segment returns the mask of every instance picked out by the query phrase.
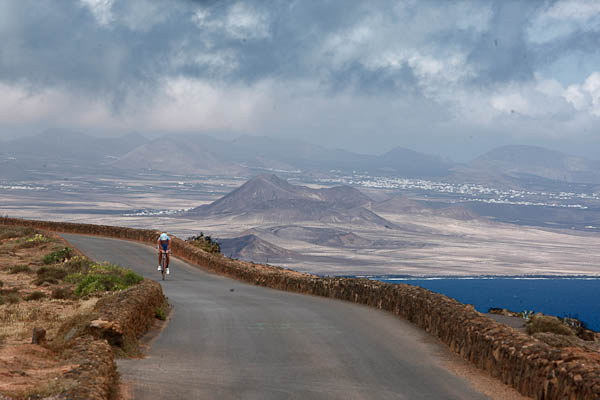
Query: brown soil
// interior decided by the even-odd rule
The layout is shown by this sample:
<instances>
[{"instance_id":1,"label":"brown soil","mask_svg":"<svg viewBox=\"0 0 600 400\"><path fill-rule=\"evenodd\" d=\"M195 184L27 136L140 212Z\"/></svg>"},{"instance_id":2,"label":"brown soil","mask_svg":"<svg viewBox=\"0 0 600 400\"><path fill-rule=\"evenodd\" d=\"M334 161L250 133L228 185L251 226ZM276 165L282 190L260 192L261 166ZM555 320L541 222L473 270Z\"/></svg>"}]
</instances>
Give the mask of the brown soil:
<instances>
[{"instance_id":1,"label":"brown soil","mask_svg":"<svg viewBox=\"0 0 600 400\"><path fill-rule=\"evenodd\" d=\"M0 240L0 293L5 303L0 305L0 396L5 395L18 398L25 398L35 395L49 395L68 389L69 380L55 379L78 366L60 358L60 355L41 345L31 344L33 328L38 327L46 330L46 338L53 338L59 327L67 318L90 309L94 306L96 299L86 300L60 300L51 298L52 290L55 286L46 284L38 286L34 283L36 276L35 271L43 265L43 257L53 251L65 247L66 243L57 236L44 232L45 239L38 242L24 242L23 237ZM32 272L10 273L11 267L28 265ZM28 296L35 292L42 292L45 296L38 300L27 300ZM7 295L18 299L16 303L7 302Z\"/></svg>"}]
</instances>

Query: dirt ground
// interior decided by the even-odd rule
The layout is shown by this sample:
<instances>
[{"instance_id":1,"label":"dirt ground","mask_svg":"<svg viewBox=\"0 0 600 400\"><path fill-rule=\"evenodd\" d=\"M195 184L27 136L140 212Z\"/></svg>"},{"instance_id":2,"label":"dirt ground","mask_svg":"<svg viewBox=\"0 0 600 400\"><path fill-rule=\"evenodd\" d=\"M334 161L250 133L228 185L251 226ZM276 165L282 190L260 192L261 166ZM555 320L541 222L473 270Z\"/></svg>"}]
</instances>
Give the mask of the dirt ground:
<instances>
[{"instance_id":1,"label":"dirt ground","mask_svg":"<svg viewBox=\"0 0 600 400\"><path fill-rule=\"evenodd\" d=\"M98 299L81 300L52 298L56 286L47 282L39 286L35 284L36 276L35 271L44 265L43 258L52 252L65 247L66 243L56 236L48 234L41 234L18 228L8 228L0 227L0 313L0 393L14 398L25 398L36 395L48 395L65 390L63 386L76 383L61 380L59 384L56 378L77 366L62 359L59 354L42 345L32 344L32 332L35 327L46 329L46 338L51 338L55 336L59 326L67 319L76 314L90 310ZM13 229L17 231L12 233L6 231ZM14 235L18 237L5 237Z\"/></svg>"}]
</instances>

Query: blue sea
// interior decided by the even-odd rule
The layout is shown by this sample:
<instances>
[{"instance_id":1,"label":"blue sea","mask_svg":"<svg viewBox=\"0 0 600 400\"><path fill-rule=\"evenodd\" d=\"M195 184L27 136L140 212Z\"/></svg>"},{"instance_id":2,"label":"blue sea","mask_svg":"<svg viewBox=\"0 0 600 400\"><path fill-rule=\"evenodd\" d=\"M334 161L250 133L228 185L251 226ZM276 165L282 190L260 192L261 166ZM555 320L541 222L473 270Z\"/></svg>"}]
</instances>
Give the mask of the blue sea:
<instances>
[{"instance_id":1,"label":"blue sea","mask_svg":"<svg viewBox=\"0 0 600 400\"><path fill-rule=\"evenodd\" d=\"M572 317L577 318L585 323L587 327L595 331L600 331L600 278L596 277L501 277L464 277L460 278L452 277L421 278L378 276L371 276L367 278L392 283L404 283L422 287L432 291L440 293L466 304L472 304L479 312L486 312L491 308L502 308L517 312L533 310L535 312L562 317Z\"/></svg>"}]
</instances>

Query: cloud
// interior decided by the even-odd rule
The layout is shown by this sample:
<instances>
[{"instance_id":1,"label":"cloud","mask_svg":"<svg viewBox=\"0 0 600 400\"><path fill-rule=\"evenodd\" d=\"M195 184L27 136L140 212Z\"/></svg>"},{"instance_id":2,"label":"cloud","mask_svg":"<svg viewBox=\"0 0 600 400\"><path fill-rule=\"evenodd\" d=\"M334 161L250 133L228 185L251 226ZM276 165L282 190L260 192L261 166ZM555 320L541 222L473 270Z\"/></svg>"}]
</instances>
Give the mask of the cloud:
<instances>
[{"instance_id":1,"label":"cloud","mask_svg":"<svg viewBox=\"0 0 600 400\"><path fill-rule=\"evenodd\" d=\"M17 128L34 130L49 125L72 125L81 130L129 130L165 132L226 131L296 137L377 152L400 144L423 148L432 144L469 143L473 136L487 143L515 140L582 137L585 130L588 140L600 114L600 87L597 68L600 22L597 2L583 0L536 2L511 1L379 1L310 2L274 0L223 1L77 0L48 3L26 0L0 3L0 32L4 40L0 50L0 134Z\"/></svg>"}]
</instances>

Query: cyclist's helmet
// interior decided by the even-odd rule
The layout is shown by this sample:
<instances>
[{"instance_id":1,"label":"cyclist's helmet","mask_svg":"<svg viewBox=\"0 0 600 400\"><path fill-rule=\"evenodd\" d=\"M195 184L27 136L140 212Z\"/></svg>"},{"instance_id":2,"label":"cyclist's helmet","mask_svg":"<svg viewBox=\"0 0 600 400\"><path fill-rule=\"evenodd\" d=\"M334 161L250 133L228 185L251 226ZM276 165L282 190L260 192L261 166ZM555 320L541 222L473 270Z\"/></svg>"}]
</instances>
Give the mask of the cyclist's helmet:
<instances>
[{"instance_id":1,"label":"cyclist's helmet","mask_svg":"<svg viewBox=\"0 0 600 400\"><path fill-rule=\"evenodd\" d=\"M162 233L159 238L160 241L167 241L169 240L169 236L165 233Z\"/></svg>"}]
</instances>

